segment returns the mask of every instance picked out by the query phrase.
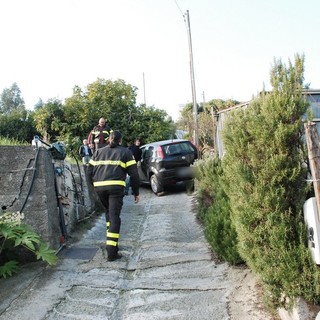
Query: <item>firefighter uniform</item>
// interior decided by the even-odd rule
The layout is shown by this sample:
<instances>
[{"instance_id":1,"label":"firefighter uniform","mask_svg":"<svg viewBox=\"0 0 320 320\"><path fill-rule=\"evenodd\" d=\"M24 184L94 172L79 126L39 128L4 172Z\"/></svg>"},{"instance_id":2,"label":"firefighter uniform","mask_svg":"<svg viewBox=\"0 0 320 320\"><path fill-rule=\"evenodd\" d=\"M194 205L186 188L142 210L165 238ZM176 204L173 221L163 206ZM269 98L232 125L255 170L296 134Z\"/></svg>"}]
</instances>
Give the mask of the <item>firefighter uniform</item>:
<instances>
[{"instance_id":1,"label":"firefighter uniform","mask_svg":"<svg viewBox=\"0 0 320 320\"><path fill-rule=\"evenodd\" d=\"M106 233L107 237L106 242L106 247L108 255L108 260L115 260L118 254L118 245L120 228L121 222L120 215L122 207L125 188L126 183L125 182L127 173L131 177L132 185L132 190L135 197L139 195L139 177L136 162L130 150L119 145L114 146L111 142L111 144L99 149L95 151L89 163L88 172L88 177L92 184L106 210Z\"/></svg>"},{"instance_id":2,"label":"firefighter uniform","mask_svg":"<svg viewBox=\"0 0 320 320\"><path fill-rule=\"evenodd\" d=\"M89 145L94 145L96 144L95 141L97 138L98 143L97 143L98 148L100 148L104 146L106 146L109 136L112 131L112 129L108 126L106 125L102 127L98 125L94 127L90 133L88 139Z\"/></svg>"}]
</instances>

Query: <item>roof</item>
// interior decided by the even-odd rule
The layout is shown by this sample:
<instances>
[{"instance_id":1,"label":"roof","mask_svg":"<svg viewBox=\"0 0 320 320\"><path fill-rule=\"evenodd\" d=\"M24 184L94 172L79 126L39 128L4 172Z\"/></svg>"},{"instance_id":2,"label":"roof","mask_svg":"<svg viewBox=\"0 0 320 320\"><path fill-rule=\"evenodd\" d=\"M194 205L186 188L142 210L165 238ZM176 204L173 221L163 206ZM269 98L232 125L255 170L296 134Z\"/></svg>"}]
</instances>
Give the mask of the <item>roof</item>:
<instances>
[{"instance_id":1,"label":"roof","mask_svg":"<svg viewBox=\"0 0 320 320\"><path fill-rule=\"evenodd\" d=\"M247 107L249 105L250 101L249 101L242 103L219 111L218 110L217 115L218 115L222 113L231 111L235 110L239 108ZM302 91L302 95L308 95L312 96L313 95L320 95L320 89L303 89Z\"/></svg>"},{"instance_id":2,"label":"roof","mask_svg":"<svg viewBox=\"0 0 320 320\"><path fill-rule=\"evenodd\" d=\"M217 112L217 114L221 114L222 113L227 112L240 108L246 107L248 106L250 102L248 102L250 101L246 102L230 107Z\"/></svg>"}]
</instances>

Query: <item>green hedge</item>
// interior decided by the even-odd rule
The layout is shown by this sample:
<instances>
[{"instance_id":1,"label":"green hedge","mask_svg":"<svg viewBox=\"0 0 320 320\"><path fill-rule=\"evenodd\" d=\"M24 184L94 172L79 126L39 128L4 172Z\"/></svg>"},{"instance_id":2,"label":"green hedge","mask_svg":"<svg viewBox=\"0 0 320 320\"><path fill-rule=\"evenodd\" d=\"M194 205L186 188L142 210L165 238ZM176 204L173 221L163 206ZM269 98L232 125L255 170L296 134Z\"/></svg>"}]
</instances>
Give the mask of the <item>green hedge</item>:
<instances>
[{"instance_id":1,"label":"green hedge","mask_svg":"<svg viewBox=\"0 0 320 320\"><path fill-rule=\"evenodd\" d=\"M238 252L237 243L238 243L237 236L234 226L232 224L230 214L230 207L228 198L224 191L221 181L221 177L223 177L221 162L218 158L207 158L209 159L199 161L197 164L198 179L196 179L197 188L197 196L199 204L199 212L198 217L204 222L205 228L205 235L209 243L219 258L225 260L234 265L244 263Z\"/></svg>"},{"instance_id":2,"label":"green hedge","mask_svg":"<svg viewBox=\"0 0 320 320\"><path fill-rule=\"evenodd\" d=\"M280 307L291 308L296 298L301 297L307 301L320 304L319 268L314 263L307 245L307 234L303 216L303 205L310 191L306 182L307 170L304 165L307 156L303 139L303 127L302 118L306 113L308 105L301 96L304 57L296 56L294 65L289 61L289 68L280 61L275 61L271 74L272 91L262 93L251 102L248 108L235 111L230 114L223 133L223 139L225 147L225 156L220 165L213 166L214 160L210 164L198 166L208 169L210 173L203 179L206 183L201 187L199 182L199 200L201 216L205 224L207 237L215 250L220 250L219 255L234 264L228 250L235 252L235 245L240 256L259 278L263 286L267 303L274 308ZM210 175L212 185L211 190L207 181ZM205 201L206 197L211 197L211 201Z\"/></svg>"}]
</instances>

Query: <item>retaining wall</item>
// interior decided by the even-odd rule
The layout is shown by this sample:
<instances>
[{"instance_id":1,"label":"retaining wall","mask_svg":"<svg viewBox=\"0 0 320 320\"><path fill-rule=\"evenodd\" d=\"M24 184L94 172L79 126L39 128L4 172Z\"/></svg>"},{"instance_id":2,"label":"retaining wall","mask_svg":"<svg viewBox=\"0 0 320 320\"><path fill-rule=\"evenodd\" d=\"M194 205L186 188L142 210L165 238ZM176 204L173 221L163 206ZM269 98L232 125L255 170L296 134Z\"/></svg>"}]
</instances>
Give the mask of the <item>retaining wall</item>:
<instances>
[{"instance_id":1,"label":"retaining wall","mask_svg":"<svg viewBox=\"0 0 320 320\"><path fill-rule=\"evenodd\" d=\"M75 227L78 221L84 218L91 213L94 208L94 202L87 184L83 165L72 165L64 160L54 160L50 151L43 147L36 148L33 146L0 146L0 212L23 212L24 216L23 222L31 226L51 248L58 249L63 241L62 217L65 222L65 230L68 235Z\"/></svg>"}]
</instances>

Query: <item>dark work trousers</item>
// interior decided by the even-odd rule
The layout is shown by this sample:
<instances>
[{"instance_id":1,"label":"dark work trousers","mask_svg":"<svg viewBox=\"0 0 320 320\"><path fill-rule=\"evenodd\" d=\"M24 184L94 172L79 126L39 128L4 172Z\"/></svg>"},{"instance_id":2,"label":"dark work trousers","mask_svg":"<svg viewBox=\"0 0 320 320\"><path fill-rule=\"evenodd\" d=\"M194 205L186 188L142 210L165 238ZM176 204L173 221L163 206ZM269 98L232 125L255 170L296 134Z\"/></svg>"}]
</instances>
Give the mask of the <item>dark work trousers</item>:
<instances>
[{"instance_id":1,"label":"dark work trousers","mask_svg":"<svg viewBox=\"0 0 320 320\"><path fill-rule=\"evenodd\" d=\"M121 222L120 215L123 203L124 190L120 188L119 189L99 191L97 193L102 203L106 210L106 246L108 257L113 257L117 254L118 250L118 244Z\"/></svg>"}]
</instances>

